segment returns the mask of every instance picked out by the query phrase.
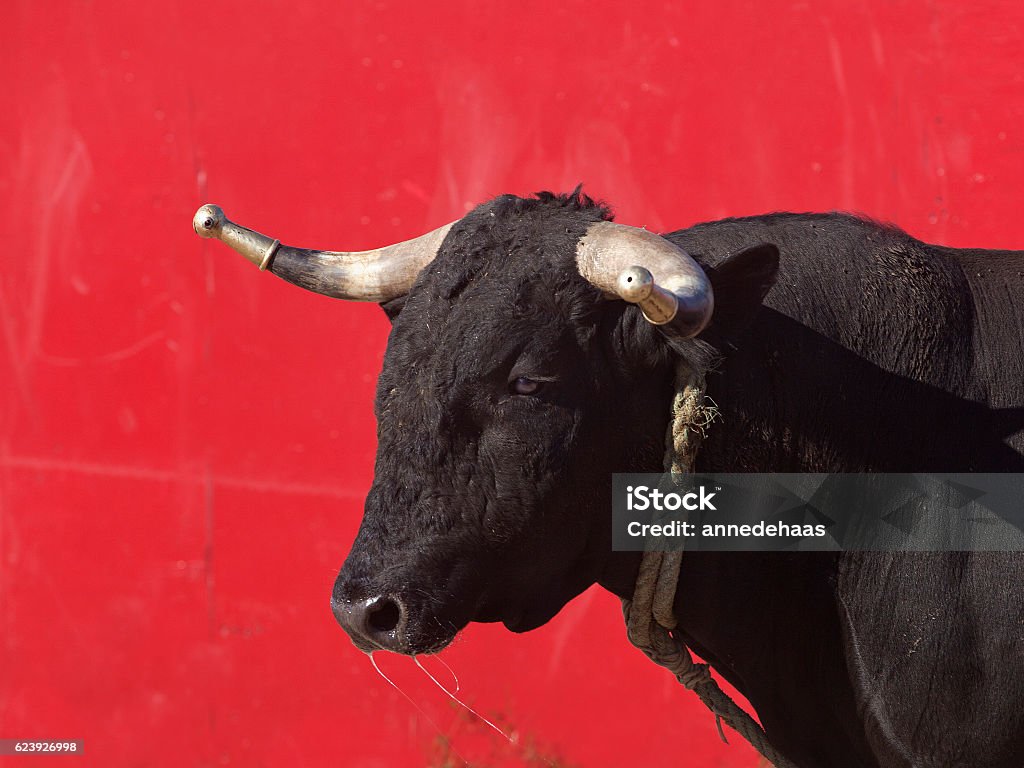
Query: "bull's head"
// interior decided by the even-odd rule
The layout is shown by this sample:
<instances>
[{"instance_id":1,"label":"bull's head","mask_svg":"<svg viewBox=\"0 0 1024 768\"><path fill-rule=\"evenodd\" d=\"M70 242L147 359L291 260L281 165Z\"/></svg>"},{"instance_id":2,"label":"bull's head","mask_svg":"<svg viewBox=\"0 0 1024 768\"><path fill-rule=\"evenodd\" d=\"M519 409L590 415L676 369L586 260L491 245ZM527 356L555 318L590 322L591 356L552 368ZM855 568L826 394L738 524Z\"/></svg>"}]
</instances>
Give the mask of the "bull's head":
<instances>
[{"instance_id":1,"label":"bull's head","mask_svg":"<svg viewBox=\"0 0 1024 768\"><path fill-rule=\"evenodd\" d=\"M704 267L663 236L609 222L609 211L584 196L541 194L532 199L503 196L476 209L461 220L411 241L362 254L297 250L228 222L216 206L203 206L193 221L198 234L223 240L258 265L304 288L341 298L380 302L393 324L377 389L378 447L375 472L359 534L335 584L331 607L357 647L414 654L441 650L470 621L502 621L513 631L526 631L547 622L569 600L597 580L621 593L635 572L638 555L611 554L611 473L660 471L677 355L704 366L714 352L705 339L723 338L755 310L774 279L778 254L770 244L751 248L712 268Z\"/></svg>"}]
</instances>

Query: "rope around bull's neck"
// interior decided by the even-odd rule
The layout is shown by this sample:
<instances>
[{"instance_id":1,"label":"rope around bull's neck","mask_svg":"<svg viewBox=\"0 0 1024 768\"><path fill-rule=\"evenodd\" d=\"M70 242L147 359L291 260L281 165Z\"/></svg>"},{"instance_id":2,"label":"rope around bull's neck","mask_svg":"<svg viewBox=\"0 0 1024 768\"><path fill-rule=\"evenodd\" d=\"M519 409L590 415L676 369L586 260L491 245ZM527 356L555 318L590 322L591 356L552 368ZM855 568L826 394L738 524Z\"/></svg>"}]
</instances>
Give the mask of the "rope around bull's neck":
<instances>
[{"instance_id":1,"label":"rope around bull's neck","mask_svg":"<svg viewBox=\"0 0 1024 768\"><path fill-rule=\"evenodd\" d=\"M632 600L623 600L623 610L629 640L653 661L669 670L686 688L694 691L715 716L720 736L726 741L721 725L722 720L747 740L760 754L777 768L797 768L772 746L760 725L725 693L711 677L709 665L693 663L689 650L676 632L677 622L673 610L680 569L682 553L644 551ZM672 410L672 418L666 440L665 470L674 476L692 471L697 450L706 430L717 416L717 409L706 404L704 376L680 362L677 369L677 385Z\"/></svg>"}]
</instances>

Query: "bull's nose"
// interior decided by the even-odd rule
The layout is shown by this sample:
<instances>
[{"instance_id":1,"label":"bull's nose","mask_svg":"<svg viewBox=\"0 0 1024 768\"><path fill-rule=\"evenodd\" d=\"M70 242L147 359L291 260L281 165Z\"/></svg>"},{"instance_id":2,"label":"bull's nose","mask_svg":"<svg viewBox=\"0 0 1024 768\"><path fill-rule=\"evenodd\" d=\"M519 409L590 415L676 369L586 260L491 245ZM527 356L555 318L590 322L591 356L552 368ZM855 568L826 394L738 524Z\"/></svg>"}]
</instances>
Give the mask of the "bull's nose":
<instances>
[{"instance_id":1,"label":"bull's nose","mask_svg":"<svg viewBox=\"0 0 1024 768\"><path fill-rule=\"evenodd\" d=\"M381 649L402 652L405 645L406 610L401 600L393 596L378 596L358 601L339 600L333 596L331 601L332 609L337 621L360 649L366 651Z\"/></svg>"}]
</instances>

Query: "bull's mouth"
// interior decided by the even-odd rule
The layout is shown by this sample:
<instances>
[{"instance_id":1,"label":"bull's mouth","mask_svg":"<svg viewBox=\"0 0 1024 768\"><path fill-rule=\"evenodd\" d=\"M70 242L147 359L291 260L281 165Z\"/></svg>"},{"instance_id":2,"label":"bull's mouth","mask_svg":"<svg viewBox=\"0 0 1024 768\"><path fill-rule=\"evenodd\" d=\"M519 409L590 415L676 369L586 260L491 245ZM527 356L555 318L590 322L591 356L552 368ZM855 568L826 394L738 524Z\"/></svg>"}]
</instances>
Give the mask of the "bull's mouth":
<instances>
[{"instance_id":1,"label":"bull's mouth","mask_svg":"<svg viewBox=\"0 0 1024 768\"><path fill-rule=\"evenodd\" d=\"M377 650L381 650L381 647L374 643L360 637L349 634L349 637L354 646L363 653L370 654Z\"/></svg>"},{"instance_id":2,"label":"bull's mouth","mask_svg":"<svg viewBox=\"0 0 1024 768\"><path fill-rule=\"evenodd\" d=\"M427 655L439 653L450 645L457 638L458 632L439 639L419 640L395 632L373 639L354 634L348 633L353 645L359 650L367 654L382 650L408 656Z\"/></svg>"}]
</instances>

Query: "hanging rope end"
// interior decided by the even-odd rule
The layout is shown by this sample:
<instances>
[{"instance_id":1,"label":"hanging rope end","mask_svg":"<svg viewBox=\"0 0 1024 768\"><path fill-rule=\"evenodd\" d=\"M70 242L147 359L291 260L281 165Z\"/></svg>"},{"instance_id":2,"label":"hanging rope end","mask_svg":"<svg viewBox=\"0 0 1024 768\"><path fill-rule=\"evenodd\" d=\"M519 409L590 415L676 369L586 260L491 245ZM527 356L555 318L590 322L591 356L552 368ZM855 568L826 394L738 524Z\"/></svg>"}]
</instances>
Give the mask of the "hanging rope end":
<instances>
[{"instance_id":1,"label":"hanging rope end","mask_svg":"<svg viewBox=\"0 0 1024 768\"><path fill-rule=\"evenodd\" d=\"M722 742L728 745L729 743L725 735L722 725L722 716L716 713L715 718L717 730Z\"/></svg>"}]
</instances>

